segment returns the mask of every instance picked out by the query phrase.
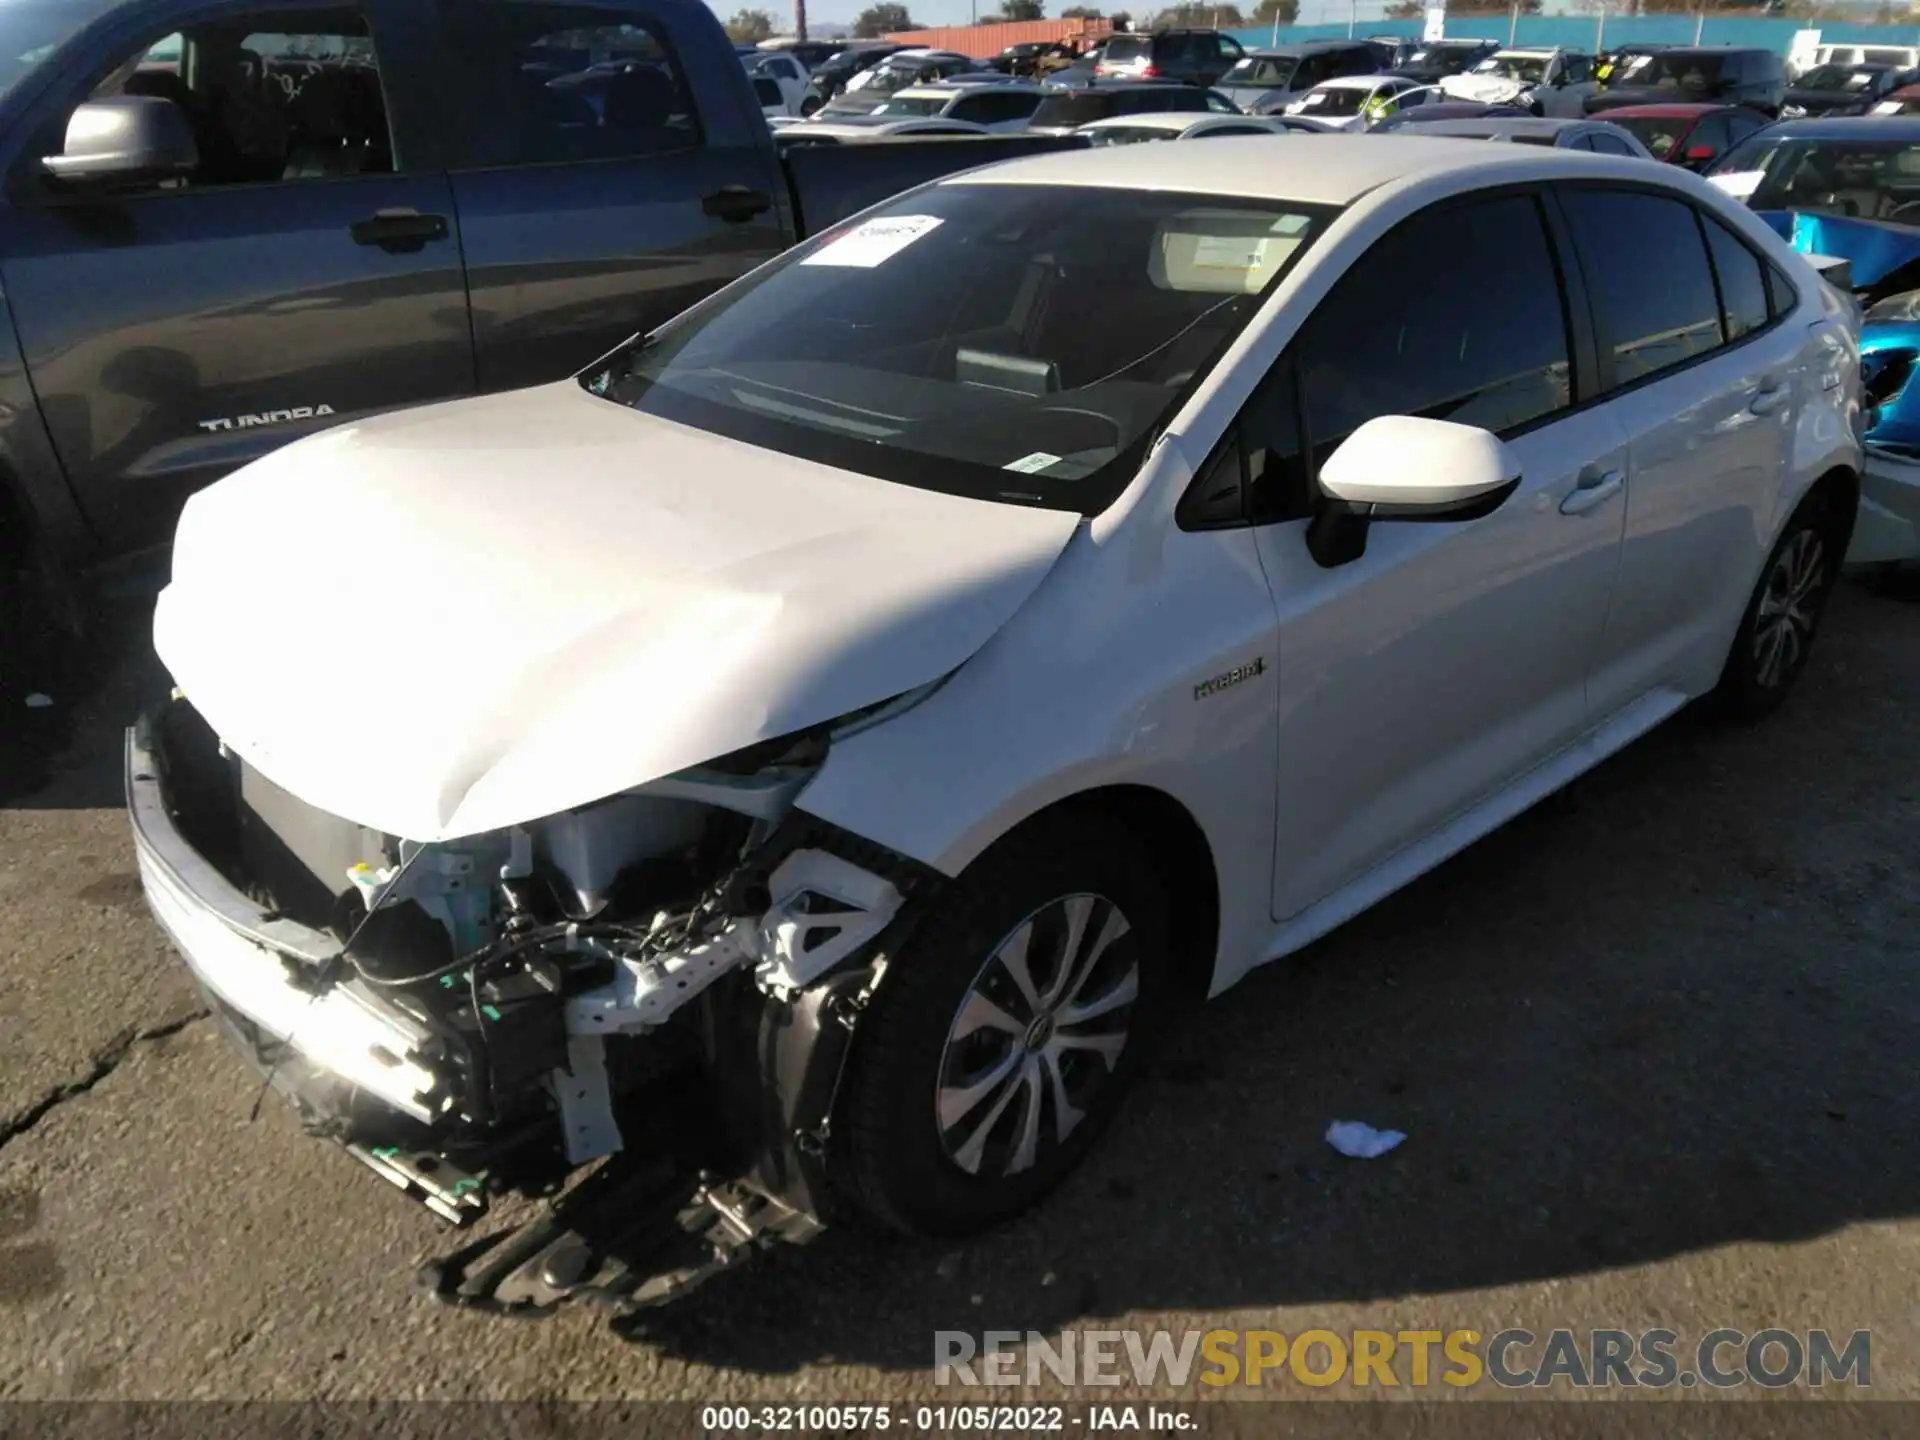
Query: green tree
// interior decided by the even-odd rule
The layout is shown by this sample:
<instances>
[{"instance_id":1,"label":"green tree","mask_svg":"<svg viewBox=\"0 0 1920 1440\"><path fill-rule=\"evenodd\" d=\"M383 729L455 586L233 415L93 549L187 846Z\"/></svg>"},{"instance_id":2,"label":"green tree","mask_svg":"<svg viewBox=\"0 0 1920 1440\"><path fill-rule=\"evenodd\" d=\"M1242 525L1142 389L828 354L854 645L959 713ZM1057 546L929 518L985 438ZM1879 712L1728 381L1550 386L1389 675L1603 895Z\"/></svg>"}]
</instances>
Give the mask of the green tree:
<instances>
[{"instance_id":1,"label":"green tree","mask_svg":"<svg viewBox=\"0 0 1920 1440\"><path fill-rule=\"evenodd\" d=\"M1285 27L1297 22L1299 11L1299 0L1259 0L1250 18L1252 24L1271 28L1276 24Z\"/></svg>"},{"instance_id":2,"label":"green tree","mask_svg":"<svg viewBox=\"0 0 1920 1440\"><path fill-rule=\"evenodd\" d=\"M1088 19L1095 20L1104 18L1104 12L1097 8L1078 5L1065 8L1059 12L1062 19Z\"/></svg>"},{"instance_id":3,"label":"green tree","mask_svg":"<svg viewBox=\"0 0 1920 1440\"><path fill-rule=\"evenodd\" d=\"M1044 18L1044 5L1041 0L1002 0L1000 19L1009 22L1037 21Z\"/></svg>"},{"instance_id":4,"label":"green tree","mask_svg":"<svg viewBox=\"0 0 1920 1440\"><path fill-rule=\"evenodd\" d=\"M756 43L771 37L775 32L775 22L770 12L762 9L740 9L726 22L725 28L730 38L737 43Z\"/></svg>"},{"instance_id":5,"label":"green tree","mask_svg":"<svg viewBox=\"0 0 1920 1440\"><path fill-rule=\"evenodd\" d=\"M1245 25L1246 21L1243 13L1236 4L1226 3L1215 5L1188 1L1160 12L1155 21L1157 26L1189 28L1233 28Z\"/></svg>"},{"instance_id":6,"label":"green tree","mask_svg":"<svg viewBox=\"0 0 1920 1440\"><path fill-rule=\"evenodd\" d=\"M853 25L853 35L858 38L876 38L892 33L913 30L919 28L904 4L883 0L858 13Z\"/></svg>"}]
</instances>

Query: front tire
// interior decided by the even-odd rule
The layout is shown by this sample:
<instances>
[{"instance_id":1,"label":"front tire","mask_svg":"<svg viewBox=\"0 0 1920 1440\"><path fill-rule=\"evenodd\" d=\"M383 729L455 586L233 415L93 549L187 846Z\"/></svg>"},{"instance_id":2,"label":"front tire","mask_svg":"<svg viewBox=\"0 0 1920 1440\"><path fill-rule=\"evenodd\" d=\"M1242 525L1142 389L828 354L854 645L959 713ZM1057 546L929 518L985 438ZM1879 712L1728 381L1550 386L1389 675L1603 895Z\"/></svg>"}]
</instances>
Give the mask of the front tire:
<instances>
[{"instance_id":1,"label":"front tire","mask_svg":"<svg viewBox=\"0 0 1920 1440\"><path fill-rule=\"evenodd\" d=\"M1174 993L1166 898L1148 851L1131 837L1082 817L1038 822L995 846L935 898L894 956L857 1033L836 1123L850 1196L865 1215L892 1229L920 1235L963 1235L991 1226L1030 1207L1077 1166L1110 1119Z\"/></svg>"},{"instance_id":2,"label":"front tire","mask_svg":"<svg viewBox=\"0 0 1920 1440\"><path fill-rule=\"evenodd\" d=\"M1713 697L1714 709L1725 719L1746 723L1765 717L1782 703L1808 661L1822 612L1837 580L1844 542L1843 527L1837 525L1832 501L1818 490L1801 502L1769 557L1751 597Z\"/></svg>"}]
</instances>

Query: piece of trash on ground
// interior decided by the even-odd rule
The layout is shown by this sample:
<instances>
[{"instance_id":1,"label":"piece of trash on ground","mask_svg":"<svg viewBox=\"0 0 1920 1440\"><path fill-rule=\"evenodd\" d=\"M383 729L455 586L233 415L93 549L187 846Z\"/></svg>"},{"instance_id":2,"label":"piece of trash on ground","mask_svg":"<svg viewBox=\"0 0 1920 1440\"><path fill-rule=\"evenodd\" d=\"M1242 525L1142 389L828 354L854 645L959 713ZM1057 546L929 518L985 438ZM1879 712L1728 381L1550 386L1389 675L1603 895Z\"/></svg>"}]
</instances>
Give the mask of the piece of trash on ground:
<instances>
[{"instance_id":1,"label":"piece of trash on ground","mask_svg":"<svg viewBox=\"0 0 1920 1440\"><path fill-rule=\"evenodd\" d=\"M1375 1158L1394 1149L1407 1138L1403 1132L1378 1130L1362 1122L1352 1121L1335 1121L1330 1124L1325 1136L1327 1143L1344 1156L1359 1159Z\"/></svg>"},{"instance_id":2,"label":"piece of trash on ground","mask_svg":"<svg viewBox=\"0 0 1920 1440\"><path fill-rule=\"evenodd\" d=\"M35 692L27 696L24 702L27 708L41 709L46 708L51 708L55 703L51 697L43 693Z\"/></svg>"}]
</instances>

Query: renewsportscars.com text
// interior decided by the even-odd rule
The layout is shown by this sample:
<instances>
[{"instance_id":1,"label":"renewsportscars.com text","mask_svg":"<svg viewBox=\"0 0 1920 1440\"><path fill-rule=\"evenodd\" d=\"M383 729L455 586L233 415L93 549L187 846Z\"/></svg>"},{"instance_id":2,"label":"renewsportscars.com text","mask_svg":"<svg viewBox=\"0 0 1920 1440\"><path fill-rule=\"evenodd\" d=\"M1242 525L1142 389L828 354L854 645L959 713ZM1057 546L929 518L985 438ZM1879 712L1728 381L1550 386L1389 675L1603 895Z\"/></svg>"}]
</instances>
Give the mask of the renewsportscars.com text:
<instances>
[{"instance_id":1,"label":"renewsportscars.com text","mask_svg":"<svg viewBox=\"0 0 1920 1440\"><path fill-rule=\"evenodd\" d=\"M1617 1329L1531 1331L1511 1328L1485 1336L1477 1330L1305 1330L1290 1336L1275 1330L1150 1331L1071 1330L1055 1335L1015 1331L935 1332L935 1384L978 1386L1042 1385L1236 1386L1471 1387L1490 1383L1504 1388L1734 1388L1871 1384L1871 1333L1857 1330L1838 1339L1827 1331L1716 1329L1688 1342L1671 1329L1655 1328L1636 1333Z\"/></svg>"}]
</instances>

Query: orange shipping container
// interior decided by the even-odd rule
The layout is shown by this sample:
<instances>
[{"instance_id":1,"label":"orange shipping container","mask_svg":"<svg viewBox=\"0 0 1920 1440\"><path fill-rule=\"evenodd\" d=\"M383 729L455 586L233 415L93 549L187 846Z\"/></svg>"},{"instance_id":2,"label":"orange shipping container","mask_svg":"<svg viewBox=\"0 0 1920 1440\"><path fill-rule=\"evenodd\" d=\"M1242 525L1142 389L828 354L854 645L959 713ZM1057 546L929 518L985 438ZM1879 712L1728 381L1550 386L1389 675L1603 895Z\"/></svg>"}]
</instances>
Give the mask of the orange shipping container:
<instances>
[{"instance_id":1,"label":"orange shipping container","mask_svg":"<svg viewBox=\"0 0 1920 1440\"><path fill-rule=\"evenodd\" d=\"M919 47L954 51L980 60L1000 55L1009 45L1042 42L1071 42L1082 37L1098 38L1109 33L1112 27L1108 21L1077 18L926 29L889 34L888 41Z\"/></svg>"}]
</instances>

